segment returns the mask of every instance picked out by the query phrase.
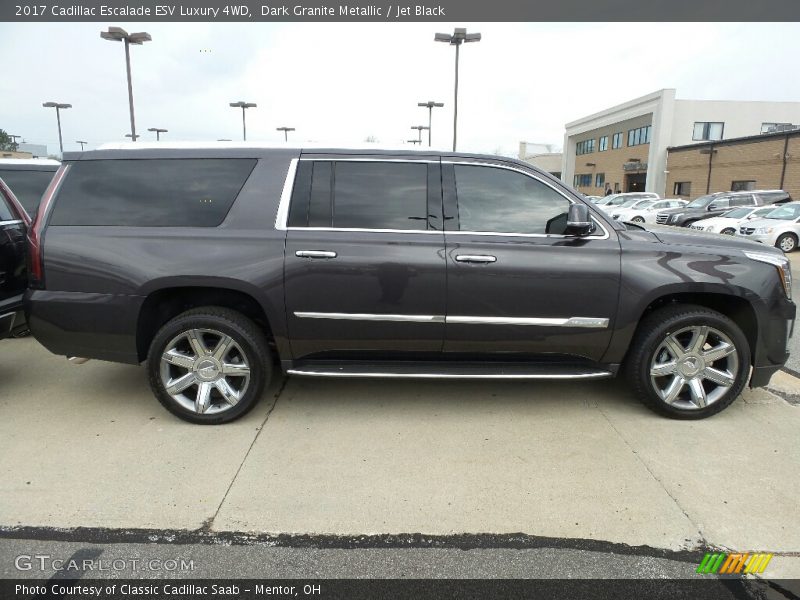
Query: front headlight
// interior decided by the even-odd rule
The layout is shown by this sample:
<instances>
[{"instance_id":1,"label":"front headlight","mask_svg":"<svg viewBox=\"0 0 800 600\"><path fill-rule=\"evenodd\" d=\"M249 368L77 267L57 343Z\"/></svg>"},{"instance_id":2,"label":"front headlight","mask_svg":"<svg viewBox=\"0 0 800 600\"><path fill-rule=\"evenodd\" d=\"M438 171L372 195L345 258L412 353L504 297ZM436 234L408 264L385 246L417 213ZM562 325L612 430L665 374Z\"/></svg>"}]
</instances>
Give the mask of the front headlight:
<instances>
[{"instance_id":1,"label":"front headlight","mask_svg":"<svg viewBox=\"0 0 800 600\"><path fill-rule=\"evenodd\" d=\"M676 220L683 216L683 213L677 213L679 214L674 214L670 220Z\"/></svg>"},{"instance_id":2,"label":"front headlight","mask_svg":"<svg viewBox=\"0 0 800 600\"><path fill-rule=\"evenodd\" d=\"M778 255L757 252L745 251L744 254L749 258L753 260L773 265L777 268L780 279L787 297L791 300L792 290L792 281L790 261L787 257Z\"/></svg>"},{"instance_id":3,"label":"front headlight","mask_svg":"<svg viewBox=\"0 0 800 600\"><path fill-rule=\"evenodd\" d=\"M770 234L774 231L774 227L761 227L755 229L755 233L760 234Z\"/></svg>"}]
</instances>

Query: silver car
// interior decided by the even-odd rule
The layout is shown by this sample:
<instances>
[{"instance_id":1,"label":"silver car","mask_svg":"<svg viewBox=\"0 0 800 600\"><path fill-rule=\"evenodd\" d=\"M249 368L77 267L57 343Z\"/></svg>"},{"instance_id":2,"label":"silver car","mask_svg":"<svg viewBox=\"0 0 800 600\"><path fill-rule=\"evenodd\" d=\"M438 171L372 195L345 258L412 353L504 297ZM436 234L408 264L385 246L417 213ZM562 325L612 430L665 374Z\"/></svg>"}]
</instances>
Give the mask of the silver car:
<instances>
[{"instance_id":1,"label":"silver car","mask_svg":"<svg viewBox=\"0 0 800 600\"><path fill-rule=\"evenodd\" d=\"M750 221L740 225L736 235L776 247L787 253L796 249L800 238L800 202L791 202L777 207L761 219Z\"/></svg>"}]
</instances>

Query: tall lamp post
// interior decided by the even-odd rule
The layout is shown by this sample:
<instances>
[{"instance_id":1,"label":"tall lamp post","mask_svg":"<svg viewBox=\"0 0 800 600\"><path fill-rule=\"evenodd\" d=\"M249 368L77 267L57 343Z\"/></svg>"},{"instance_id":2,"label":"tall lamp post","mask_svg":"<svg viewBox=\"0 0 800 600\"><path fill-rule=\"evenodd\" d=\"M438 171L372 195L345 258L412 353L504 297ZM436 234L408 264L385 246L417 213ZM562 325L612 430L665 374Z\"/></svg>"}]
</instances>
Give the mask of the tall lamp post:
<instances>
[{"instance_id":1,"label":"tall lamp post","mask_svg":"<svg viewBox=\"0 0 800 600\"><path fill-rule=\"evenodd\" d=\"M455 28L453 35L442 33L436 33L434 41L446 43L455 46L455 73L454 96L454 114L453 137L453 151L456 151L457 133L458 88L459 74L459 51L461 43L469 43L481 41L481 33L467 33L465 28Z\"/></svg>"},{"instance_id":2,"label":"tall lamp post","mask_svg":"<svg viewBox=\"0 0 800 600\"><path fill-rule=\"evenodd\" d=\"M72 108L71 104L62 103L54 102L46 102L41 105L44 107L51 108L55 108L57 117L59 140L60 153L63 157L63 143L61 127L60 114L60 110Z\"/></svg>"},{"instance_id":3,"label":"tall lamp post","mask_svg":"<svg viewBox=\"0 0 800 600\"><path fill-rule=\"evenodd\" d=\"M243 141L246 141L246 116L245 118L246 109L258 107L256 103L250 103L241 101L230 103L230 106L236 108L242 108Z\"/></svg>"},{"instance_id":4,"label":"tall lamp post","mask_svg":"<svg viewBox=\"0 0 800 600\"><path fill-rule=\"evenodd\" d=\"M154 127L152 128L148 128L149 133L150 132L155 132L157 137L157 141L160 141L160 133L165 133L169 131L166 129Z\"/></svg>"},{"instance_id":5,"label":"tall lamp post","mask_svg":"<svg viewBox=\"0 0 800 600\"><path fill-rule=\"evenodd\" d=\"M289 142L288 141L288 132L291 131L295 131L295 128L282 126L275 129L278 131L283 131L285 136L285 141Z\"/></svg>"},{"instance_id":6,"label":"tall lamp post","mask_svg":"<svg viewBox=\"0 0 800 600\"><path fill-rule=\"evenodd\" d=\"M427 107L429 111L428 139L428 144L430 148L431 145L431 138L432 116L432 109L435 107L443 107L445 104L432 101L431 101L417 103L419 107Z\"/></svg>"},{"instance_id":7,"label":"tall lamp post","mask_svg":"<svg viewBox=\"0 0 800 600\"><path fill-rule=\"evenodd\" d=\"M416 139L411 139L406 141L408 142L406 143L410 143L415 145L421 143L420 140Z\"/></svg>"},{"instance_id":8,"label":"tall lamp post","mask_svg":"<svg viewBox=\"0 0 800 600\"><path fill-rule=\"evenodd\" d=\"M81 151L83 151L84 150L84 146L88 144L88 142L80 140L78 140L74 143L77 143L81 145Z\"/></svg>"},{"instance_id":9,"label":"tall lamp post","mask_svg":"<svg viewBox=\"0 0 800 600\"><path fill-rule=\"evenodd\" d=\"M128 34L125 30L119 27L109 27L108 30L100 33L101 38L111 41L124 41L125 51L129 105L131 131L130 136L134 142L139 137L136 133L135 125L134 104L132 86L130 55L130 45L144 45L142 43L153 40L148 32L140 32Z\"/></svg>"},{"instance_id":10,"label":"tall lamp post","mask_svg":"<svg viewBox=\"0 0 800 600\"><path fill-rule=\"evenodd\" d=\"M16 140L22 137L22 136L10 134L7 134L10 139L11 137L12 143L12 147L15 151L18 147L18 144Z\"/></svg>"},{"instance_id":11,"label":"tall lamp post","mask_svg":"<svg viewBox=\"0 0 800 600\"><path fill-rule=\"evenodd\" d=\"M422 142L422 130L430 129L429 128L429 127L421 125L417 125L419 126L411 126L411 129L414 129L418 131L418 143L421 144Z\"/></svg>"}]
</instances>

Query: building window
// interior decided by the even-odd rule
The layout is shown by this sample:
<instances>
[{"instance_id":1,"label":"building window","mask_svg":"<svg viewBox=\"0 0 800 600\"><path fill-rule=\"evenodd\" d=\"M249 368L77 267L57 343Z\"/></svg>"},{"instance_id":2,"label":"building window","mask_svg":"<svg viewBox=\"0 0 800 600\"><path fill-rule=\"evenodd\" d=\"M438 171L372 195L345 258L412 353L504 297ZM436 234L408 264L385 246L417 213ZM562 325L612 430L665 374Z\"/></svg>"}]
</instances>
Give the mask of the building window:
<instances>
[{"instance_id":1,"label":"building window","mask_svg":"<svg viewBox=\"0 0 800 600\"><path fill-rule=\"evenodd\" d=\"M590 153L594 152L595 148L595 139L590 139L576 143L576 155L581 155Z\"/></svg>"},{"instance_id":2,"label":"building window","mask_svg":"<svg viewBox=\"0 0 800 600\"><path fill-rule=\"evenodd\" d=\"M797 130L800 126L790 123L779 123L773 122L771 123L762 123L761 128L761 133L774 133L779 132L792 131Z\"/></svg>"},{"instance_id":3,"label":"building window","mask_svg":"<svg viewBox=\"0 0 800 600\"><path fill-rule=\"evenodd\" d=\"M608 148L608 136L603 136L599 138L599 151L602 152L607 150Z\"/></svg>"},{"instance_id":4,"label":"building window","mask_svg":"<svg viewBox=\"0 0 800 600\"><path fill-rule=\"evenodd\" d=\"M724 122L694 122L693 135L692 139L696 141L711 141L720 140L723 138Z\"/></svg>"},{"instance_id":5,"label":"building window","mask_svg":"<svg viewBox=\"0 0 800 600\"><path fill-rule=\"evenodd\" d=\"M592 183L592 174L576 174L574 177L574 182L573 187L591 187Z\"/></svg>"},{"instance_id":6,"label":"building window","mask_svg":"<svg viewBox=\"0 0 800 600\"><path fill-rule=\"evenodd\" d=\"M599 173L595 175L595 187L603 187L605 184L605 174L603 173Z\"/></svg>"},{"instance_id":7,"label":"building window","mask_svg":"<svg viewBox=\"0 0 800 600\"><path fill-rule=\"evenodd\" d=\"M675 182L673 192L674 195L679 196L691 196L691 182Z\"/></svg>"},{"instance_id":8,"label":"building window","mask_svg":"<svg viewBox=\"0 0 800 600\"><path fill-rule=\"evenodd\" d=\"M755 180L739 180L737 181L732 181L731 186L731 191L749 191L755 189Z\"/></svg>"},{"instance_id":9,"label":"building window","mask_svg":"<svg viewBox=\"0 0 800 600\"><path fill-rule=\"evenodd\" d=\"M635 146L650 143L651 127L649 124L648 126L642 127L635 129L629 130L628 135L628 146Z\"/></svg>"},{"instance_id":10,"label":"building window","mask_svg":"<svg viewBox=\"0 0 800 600\"><path fill-rule=\"evenodd\" d=\"M623 143L623 134L623 132L615 133L612 137L612 149L618 149L622 147Z\"/></svg>"}]
</instances>

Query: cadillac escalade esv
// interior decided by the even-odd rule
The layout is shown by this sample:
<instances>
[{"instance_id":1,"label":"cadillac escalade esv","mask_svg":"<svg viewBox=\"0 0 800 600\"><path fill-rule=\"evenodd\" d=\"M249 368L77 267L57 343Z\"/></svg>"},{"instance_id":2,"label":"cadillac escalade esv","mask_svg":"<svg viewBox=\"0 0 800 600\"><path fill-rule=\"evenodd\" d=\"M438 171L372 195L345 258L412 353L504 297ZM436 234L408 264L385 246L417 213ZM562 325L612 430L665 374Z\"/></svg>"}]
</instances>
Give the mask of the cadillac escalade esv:
<instances>
[{"instance_id":1,"label":"cadillac escalade esv","mask_svg":"<svg viewBox=\"0 0 800 600\"><path fill-rule=\"evenodd\" d=\"M170 412L195 423L223 423L250 410L277 369L294 376L510 379L595 379L625 373L637 397L653 410L672 418L695 419L713 415L732 403L746 385L763 386L784 363L795 316L789 262L779 250L736 239L668 227L622 224L597 210L560 181L525 163L500 157L453 153L214 145L149 145L138 143L67 155L43 198L29 236L30 263L26 310L32 334L52 352L68 356L146 365L153 393Z\"/></svg>"}]
</instances>

